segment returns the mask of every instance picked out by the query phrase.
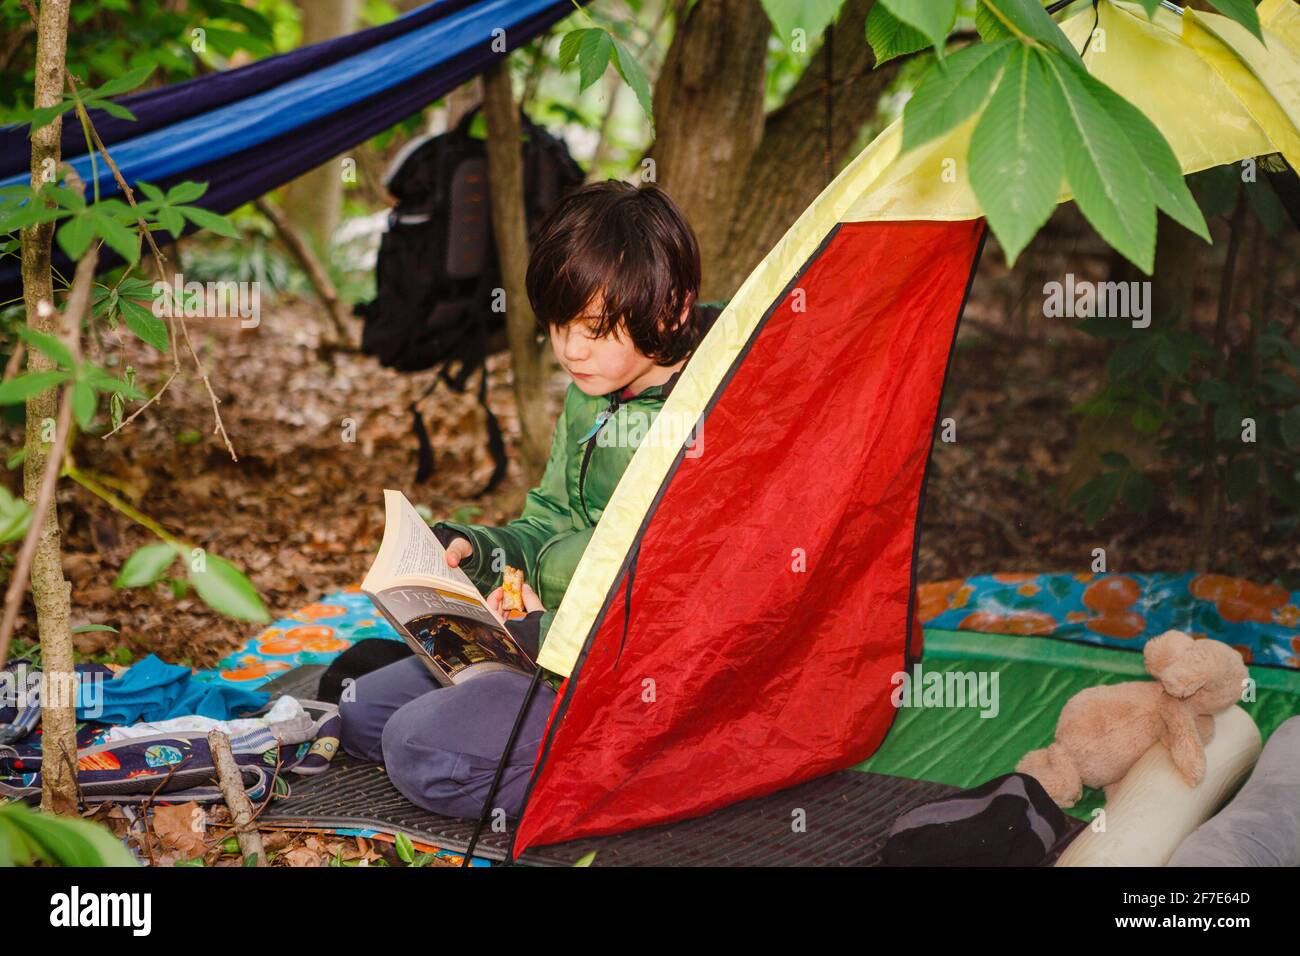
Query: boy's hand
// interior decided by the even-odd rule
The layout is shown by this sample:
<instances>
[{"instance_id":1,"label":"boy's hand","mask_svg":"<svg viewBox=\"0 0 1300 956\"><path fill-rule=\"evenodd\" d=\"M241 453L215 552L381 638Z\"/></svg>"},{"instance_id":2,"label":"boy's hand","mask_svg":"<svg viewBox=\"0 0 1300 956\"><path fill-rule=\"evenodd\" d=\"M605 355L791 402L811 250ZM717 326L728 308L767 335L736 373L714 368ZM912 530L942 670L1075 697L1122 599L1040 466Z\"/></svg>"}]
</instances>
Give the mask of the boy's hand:
<instances>
[{"instance_id":1,"label":"boy's hand","mask_svg":"<svg viewBox=\"0 0 1300 956\"><path fill-rule=\"evenodd\" d=\"M546 610L536 594L528 584L524 583L522 587L522 593L526 612L541 611ZM489 594L486 599L488 606L498 618L504 619L504 613L502 609L502 605L504 594L503 588L498 587Z\"/></svg>"},{"instance_id":2,"label":"boy's hand","mask_svg":"<svg viewBox=\"0 0 1300 956\"><path fill-rule=\"evenodd\" d=\"M473 546L465 537L457 537L446 549L447 564L454 568L473 555Z\"/></svg>"}]
</instances>

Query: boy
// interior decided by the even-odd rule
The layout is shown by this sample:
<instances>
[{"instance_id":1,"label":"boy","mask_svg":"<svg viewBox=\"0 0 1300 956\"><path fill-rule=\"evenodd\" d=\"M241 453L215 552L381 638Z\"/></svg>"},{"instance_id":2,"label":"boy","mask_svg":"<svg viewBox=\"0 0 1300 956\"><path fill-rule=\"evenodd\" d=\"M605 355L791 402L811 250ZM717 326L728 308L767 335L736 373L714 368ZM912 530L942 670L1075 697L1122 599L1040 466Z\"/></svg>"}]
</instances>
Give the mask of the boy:
<instances>
[{"instance_id":1,"label":"boy","mask_svg":"<svg viewBox=\"0 0 1300 956\"><path fill-rule=\"evenodd\" d=\"M540 326L547 330L556 358L571 378L541 484L529 491L521 517L499 528L443 522L433 526L453 565L459 565L499 610L501 573L506 564L524 570L527 617L506 625L534 659L586 544L627 465L688 359L721 309L696 305L701 270L696 236L664 192L610 181L579 189L560 202L541 226L528 266L527 291ZM440 814L477 818L530 679L513 672L490 672L450 688L440 687L413 656L362 676L353 687L353 700L341 704L343 747L355 756L384 763L395 786L413 803ZM496 794L496 805L516 817L556 692L542 683L530 706Z\"/></svg>"}]
</instances>

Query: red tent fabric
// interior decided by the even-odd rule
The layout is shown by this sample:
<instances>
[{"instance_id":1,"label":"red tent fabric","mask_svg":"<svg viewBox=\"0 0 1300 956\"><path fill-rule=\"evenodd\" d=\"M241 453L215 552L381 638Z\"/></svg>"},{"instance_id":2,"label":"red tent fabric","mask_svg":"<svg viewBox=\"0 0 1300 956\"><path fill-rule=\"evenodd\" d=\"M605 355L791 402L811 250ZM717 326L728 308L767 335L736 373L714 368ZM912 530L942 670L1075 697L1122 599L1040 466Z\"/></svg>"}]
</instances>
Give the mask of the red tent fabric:
<instances>
[{"instance_id":1,"label":"red tent fabric","mask_svg":"<svg viewBox=\"0 0 1300 956\"><path fill-rule=\"evenodd\" d=\"M876 751L894 720L891 677L908 666L911 608L920 501L944 378L958 318L982 241L984 220L840 223L760 323L718 389L703 418L700 457L678 455L552 713L514 850L692 817L853 765Z\"/></svg>"}]
</instances>

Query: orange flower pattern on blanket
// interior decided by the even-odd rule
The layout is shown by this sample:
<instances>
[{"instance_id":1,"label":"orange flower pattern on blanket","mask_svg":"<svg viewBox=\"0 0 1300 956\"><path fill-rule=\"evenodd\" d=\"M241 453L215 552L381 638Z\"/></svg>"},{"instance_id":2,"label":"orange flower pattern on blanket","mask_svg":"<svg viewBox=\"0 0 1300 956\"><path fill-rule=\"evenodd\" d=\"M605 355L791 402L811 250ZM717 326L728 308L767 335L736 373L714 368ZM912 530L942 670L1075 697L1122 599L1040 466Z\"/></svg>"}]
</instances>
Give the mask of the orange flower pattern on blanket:
<instances>
[{"instance_id":1,"label":"orange flower pattern on blanket","mask_svg":"<svg viewBox=\"0 0 1300 956\"><path fill-rule=\"evenodd\" d=\"M929 628L1031 636L1046 636L1107 646L1140 648L1145 641L1171 628L1233 644L1254 665L1300 668L1300 592L1289 593L1285 586L1220 575L1069 572L1065 573L1002 573L925 583L917 588L917 609L921 622Z\"/></svg>"},{"instance_id":2,"label":"orange flower pattern on blanket","mask_svg":"<svg viewBox=\"0 0 1300 956\"><path fill-rule=\"evenodd\" d=\"M256 688L287 671L306 664L328 665L334 658L357 642L369 638L400 640L391 626L377 614L373 603L358 587L354 586L322 596L318 601L288 613L252 635L243 647L224 658L214 670L197 672L196 679L228 683L245 688Z\"/></svg>"},{"instance_id":3,"label":"orange flower pattern on blanket","mask_svg":"<svg viewBox=\"0 0 1300 956\"><path fill-rule=\"evenodd\" d=\"M1231 643L1252 664L1300 669L1300 592L1290 594L1280 585L1218 575L1069 572L1040 574L1018 572L923 583L917 588L916 609L923 625L932 628L1064 639L1105 646L1139 648L1147 640L1171 628ZM376 613L370 599L355 586L334 592L284 616L249 637L248 644L224 658L215 669L197 672L196 679L225 682L247 688L260 686L283 672L304 664L327 664L350 646L367 638L399 639L392 627Z\"/></svg>"}]
</instances>

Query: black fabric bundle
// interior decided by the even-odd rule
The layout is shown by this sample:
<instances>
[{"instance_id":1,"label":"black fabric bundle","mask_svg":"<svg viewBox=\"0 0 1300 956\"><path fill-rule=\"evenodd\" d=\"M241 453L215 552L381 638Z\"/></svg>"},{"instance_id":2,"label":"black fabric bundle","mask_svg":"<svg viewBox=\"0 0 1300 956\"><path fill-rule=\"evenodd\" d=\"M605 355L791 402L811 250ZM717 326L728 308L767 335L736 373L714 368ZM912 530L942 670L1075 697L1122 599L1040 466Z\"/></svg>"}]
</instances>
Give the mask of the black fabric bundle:
<instances>
[{"instance_id":1,"label":"black fabric bundle","mask_svg":"<svg viewBox=\"0 0 1300 956\"><path fill-rule=\"evenodd\" d=\"M898 817L882 850L882 864L888 866L1036 866L1044 863L1072 829L1066 817L1034 778L1018 772L997 777L979 786L915 808Z\"/></svg>"}]
</instances>

